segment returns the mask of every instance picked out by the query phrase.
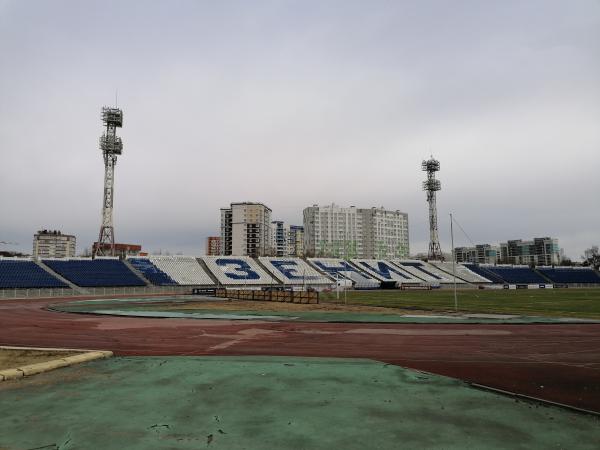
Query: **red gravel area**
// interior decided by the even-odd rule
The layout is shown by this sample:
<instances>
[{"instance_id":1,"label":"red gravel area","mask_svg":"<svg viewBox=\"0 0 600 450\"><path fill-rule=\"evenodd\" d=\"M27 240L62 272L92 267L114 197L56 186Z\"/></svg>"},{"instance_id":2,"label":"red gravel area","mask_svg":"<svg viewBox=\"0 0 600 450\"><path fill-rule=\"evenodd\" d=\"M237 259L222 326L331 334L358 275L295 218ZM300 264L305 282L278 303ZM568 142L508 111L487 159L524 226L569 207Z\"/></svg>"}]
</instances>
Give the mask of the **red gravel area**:
<instances>
[{"instance_id":1,"label":"red gravel area","mask_svg":"<svg viewBox=\"0 0 600 450\"><path fill-rule=\"evenodd\" d=\"M72 298L63 300L0 300L0 345L59 347L112 350L117 355L260 355L370 358L398 365L449 376L497 388L600 412L600 324L539 324L523 325L481 324L475 325L443 324L306 323L178 319L161 319L82 315L45 311L45 305L76 300Z\"/></svg>"}]
</instances>

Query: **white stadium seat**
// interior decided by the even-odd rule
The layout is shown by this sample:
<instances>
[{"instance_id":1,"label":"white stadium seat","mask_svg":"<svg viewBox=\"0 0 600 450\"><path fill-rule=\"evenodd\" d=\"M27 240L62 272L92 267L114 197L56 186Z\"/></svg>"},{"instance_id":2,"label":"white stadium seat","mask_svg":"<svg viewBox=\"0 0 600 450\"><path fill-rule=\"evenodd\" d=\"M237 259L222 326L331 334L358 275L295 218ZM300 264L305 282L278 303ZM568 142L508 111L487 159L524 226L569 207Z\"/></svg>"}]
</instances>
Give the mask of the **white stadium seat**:
<instances>
[{"instance_id":1,"label":"white stadium seat","mask_svg":"<svg viewBox=\"0 0 600 450\"><path fill-rule=\"evenodd\" d=\"M356 289L374 289L380 287L380 281L363 271L359 269L346 260L339 258L308 258L307 261L318 270L327 274L335 279L339 277L346 278L352 280L353 284Z\"/></svg>"},{"instance_id":2,"label":"white stadium seat","mask_svg":"<svg viewBox=\"0 0 600 450\"><path fill-rule=\"evenodd\" d=\"M202 267L196 258L187 256L150 256L149 260L159 269L180 285L214 285L215 283Z\"/></svg>"},{"instance_id":3,"label":"white stadium seat","mask_svg":"<svg viewBox=\"0 0 600 450\"><path fill-rule=\"evenodd\" d=\"M417 260L401 260L395 259L390 261L400 268L429 283L436 284L444 284L453 283L453 280L452 276L429 264L423 261ZM462 284L465 282L461 280L457 280L457 283Z\"/></svg>"},{"instance_id":4,"label":"white stadium seat","mask_svg":"<svg viewBox=\"0 0 600 450\"><path fill-rule=\"evenodd\" d=\"M460 263L455 263L455 270L457 278L459 278L467 282L472 283L491 283L491 281L476 273L472 271ZM453 270L453 266L452 262L445 262L433 261L428 263L442 270L452 276Z\"/></svg>"},{"instance_id":5,"label":"white stadium seat","mask_svg":"<svg viewBox=\"0 0 600 450\"><path fill-rule=\"evenodd\" d=\"M278 279L269 274L262 268L258 264L255 260L247 256L202 256L201 258L206 264L208 268L222 285L238 285L236 286L280 284Z\"/></svg>"},{"instance_id":6,"label":"white stadium seat","mask_svg":"<svg viewBox=\"0 0 600 450\"><path fill-rule=\"evenodd\" d=\"M279 280L284 284L289 285L302 285L306 286L317 285L331 285L335 282L323 275L301 258L293 257L259 257L259 262Z\"/></svg>"},{"instance_id":7,"label":"white stadium seat","mask_svg":"<svg viewBox=\"0 0 600 450\"><path fill-rule=\"evenodd\" d=\"M352 263L375 278L382 281L395 281L399 284L418 284L423 283L423 280L415 276L409 272L396 266L388 261L371 259L351 259Z\"/></svg>"}]
</instances>

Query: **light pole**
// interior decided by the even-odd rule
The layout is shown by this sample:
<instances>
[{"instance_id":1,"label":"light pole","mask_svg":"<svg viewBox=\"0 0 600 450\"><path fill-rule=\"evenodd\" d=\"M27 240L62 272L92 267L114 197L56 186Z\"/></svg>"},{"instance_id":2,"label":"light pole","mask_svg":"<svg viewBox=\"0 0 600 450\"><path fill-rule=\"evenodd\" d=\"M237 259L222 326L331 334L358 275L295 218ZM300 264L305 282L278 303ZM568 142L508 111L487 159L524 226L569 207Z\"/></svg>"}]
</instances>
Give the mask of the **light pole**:
<instances>
[{"instance_id":1,"label":"light pole","mask_svg":"<svg viewBox=\"0 0 600 450\"><path fill-rule=\"evenodd\" d=\"M456 262L454 242L453 229L453 217L451 212L450 214L451 236L452 258L453 277L454 287L454 293L455 311L459 310L458 309L457 294L456 271Z\"/></svg>"}]
</instances>

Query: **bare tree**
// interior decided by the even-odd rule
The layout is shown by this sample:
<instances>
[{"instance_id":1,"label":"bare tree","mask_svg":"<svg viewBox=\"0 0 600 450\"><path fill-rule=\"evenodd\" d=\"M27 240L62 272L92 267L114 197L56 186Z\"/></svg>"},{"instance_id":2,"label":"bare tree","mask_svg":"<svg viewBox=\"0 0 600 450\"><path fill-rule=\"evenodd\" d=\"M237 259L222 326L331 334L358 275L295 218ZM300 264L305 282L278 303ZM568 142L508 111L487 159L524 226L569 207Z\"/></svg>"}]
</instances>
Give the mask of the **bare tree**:
<instances>
[{"instance_id":1,"label":"bare tree","mask_svg":"<svg viewBox=\"0 0 600 450\"><path fill-rule=\"evenodd\" d=\"M593 267L594 269L599 270L600 268L600 254L598 246L593 246L590 248L585 250L582 258L584 261L584 265Z\"/></svg>"}]
</instances>

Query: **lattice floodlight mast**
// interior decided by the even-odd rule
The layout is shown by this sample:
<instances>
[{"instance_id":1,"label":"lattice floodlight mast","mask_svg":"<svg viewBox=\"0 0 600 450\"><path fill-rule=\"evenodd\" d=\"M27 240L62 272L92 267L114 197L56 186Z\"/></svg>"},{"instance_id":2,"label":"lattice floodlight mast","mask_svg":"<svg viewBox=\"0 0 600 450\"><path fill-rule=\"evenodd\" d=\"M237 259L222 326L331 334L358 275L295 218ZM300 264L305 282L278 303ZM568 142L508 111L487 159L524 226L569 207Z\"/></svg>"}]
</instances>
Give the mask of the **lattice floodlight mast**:
<instances>
[{"instance_id":1,"label":"lattice floodlight mast","mask_svg":"<svg viewBox=\"0 0 600 450\"><path fill-rule=\"evenodd\" d=\"M114 170L117 160L117 156L122 154L123 145L121 138L116 135L116 127L122 127L123 119L123 113L121 109L109 107L102 107L102 120L106 128L104 133L100 139L100 149L102 150L105 168L104 187L102 213L102 221L98 240L92 256L105 255L115 256L115 251L114 229L112 216L113 208L114 186Z\"/></svg>"},{"instance_id":2,"label":"lattice floodlight mast","mask_svg":"<svg viewBox=\"0 0 600 450\"><path fill-rule=\"evenodd\" d=\"M436 192L441 190L441 182L435 178L435 173L440 170L440 162L432 158L422 162L422 170L427 172L427 180L423 182L423 190L427 192L427 200L429 207L430 243L429 241L428 259L433 260L444 260L439 241L437 219Z\"/></svg>"}]
</instances>

